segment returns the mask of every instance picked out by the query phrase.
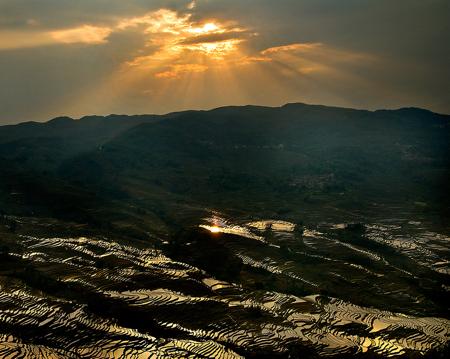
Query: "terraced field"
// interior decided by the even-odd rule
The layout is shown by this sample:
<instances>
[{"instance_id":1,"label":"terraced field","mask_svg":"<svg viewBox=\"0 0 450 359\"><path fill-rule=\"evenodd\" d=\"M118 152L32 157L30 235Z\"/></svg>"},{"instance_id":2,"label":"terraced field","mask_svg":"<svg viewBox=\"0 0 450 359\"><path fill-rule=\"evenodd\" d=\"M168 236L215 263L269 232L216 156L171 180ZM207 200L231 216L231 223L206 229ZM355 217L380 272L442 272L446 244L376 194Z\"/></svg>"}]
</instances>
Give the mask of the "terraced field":
<instances>
[{"instance_id":1,"label":"terraced field","mask_svg":"<svg viewBox=\"0 0 450 359\"><path fill-rule=\"evenodd\" d=\"M200 357L204 358L349 356L389 357L422 355L437 356L448 347L450 328L448 308L450 237L433 232L419 222L355 224L320 223L312 229L299 224L278 220L227 219L216 212L194 223L176 238L146 242L97 234L87 235L85 229L52 220L25 218L8 218L1 226L2 236L8 247L2 249L0 270L0 357L61 358L159 358ZM13 232L6 224L13 220L21 226ZM63 225L69 234L57 235Z\"/></svg>"}]
</instances>

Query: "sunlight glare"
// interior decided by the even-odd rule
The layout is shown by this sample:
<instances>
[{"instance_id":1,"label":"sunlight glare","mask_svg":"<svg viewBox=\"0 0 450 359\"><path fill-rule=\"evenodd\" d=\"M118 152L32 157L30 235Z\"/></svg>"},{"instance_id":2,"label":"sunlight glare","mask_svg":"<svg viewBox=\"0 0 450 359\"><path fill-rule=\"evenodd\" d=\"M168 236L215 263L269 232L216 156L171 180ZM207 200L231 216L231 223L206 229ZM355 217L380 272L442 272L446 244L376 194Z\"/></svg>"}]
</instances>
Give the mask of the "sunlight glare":
<instances>
[{"instance_id":1,"label":"sunlight glare","mask_svg":"<svg viewBox=\"0 0 450 359\"><path fill-rule=\"evenodd\" d=\"M197 34L203 34L213 32L219 32L220 27L214 23L210 22L209 22L200 27L194 27L190 29L189 28L189 32ZM224 32L222 31L224 30L220 31L220 32Z\"/></svg>"},{"instance_id":2,"label":"sunlight glare","mask_svg":"<svg viewBox=\"0 0 450 359\"><path fill-rule=\"evenodd\" d=\"M215 233L219 233L221 232L221 228L217 226L212 226L209 228L210 232Z\"/></svg>"}]
</instances>

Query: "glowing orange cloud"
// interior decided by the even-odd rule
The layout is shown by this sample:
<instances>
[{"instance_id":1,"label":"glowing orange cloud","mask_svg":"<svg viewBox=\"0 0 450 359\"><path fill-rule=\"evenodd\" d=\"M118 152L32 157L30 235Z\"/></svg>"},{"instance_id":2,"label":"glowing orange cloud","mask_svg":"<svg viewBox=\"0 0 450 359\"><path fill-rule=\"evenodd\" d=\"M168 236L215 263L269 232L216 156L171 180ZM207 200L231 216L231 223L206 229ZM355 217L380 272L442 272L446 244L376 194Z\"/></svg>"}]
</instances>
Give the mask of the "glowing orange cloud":
<instances>
[{"instance_id":1,"label":"glowing orange cloud","mask_svg":"<svg viewBox=\"0 0 450 359\"><path fill-rule=\"evenodd\" d=\"M74 43L80 43L97 44L106 42L107 37L112 33L112 29L107 27L99 27L87 25L84 25L79 27L61 30L53 31L49 33L52 38L57 42L69 44Z\"/></svg>"},{"instance_id":2,"label":"glowing orange cloud","mask_svg":"<svg viewBox=\"0 0 450 359\"><path fill-rule=\"evenodd\" d=\"M206 71L209 67L205 65L195 64L179 64L177 65L171 65L169 70L161 72L155 74L155 77L160 78L178 78L181 74L186 73L198 73Z\"/></svg>"},{"instance_id":3,"label":"glowing orange cloud","mask_svg":"<svg viewBox=\"0 0 450 359\"><path fill-rule=\"evenodd\" d=\"M12 49L44 46L62 44L72 44L76 43L95 44L99 44L107 42L107 37L114 31L110 28L106 27L100 27L88 25L85 25L73 28L50 31L37 31L33 30L17 31L0 31L0 49Z\"/></svg>"},{"instance_id":4,"label":"glowing orange cloud","mask_svg":"<svg viewBox=\"0 0 450 359\"><path fill-rule=\"evenodd\" d=\"M151 49L151 53L145 54L146 49L141 49L144 54L137 56L131 60L127 61L126 66L153 74L156 78L177 78L184 74L204 72L212 67L223 66L226 58L231 62L236 59L242 57L239 46L252 35L247 29L237 26L231 22L226 22L210 19L203 21L193 21L191 13L181 14L173 10L161 9L141 16L122 20L117 25L118 30L136 29L150 35L147 44Z\"/></svg>"},{"instance_id":5,"label":"glowing orange cloud","mask_svg":"<svg viewBox=\"0 0 450 359\"><path fill-rule=\"evenodd\" d=\"M118 29L123 30L132 27L143 27L145 33L153 34L158 33L167 33L177 35L189 29L189 20L191 16L190 14L180 15L175 11L165 9L161 9L156 11L148 13L139 17L129 18L121 20L117 26Z\"/></svg>"},{"instance_id":6,"label":"glowing orange cloud","mask_svg":"<svg viewBox=\"0 0 450 359\"><path fill-rule=\"evenodd\" d=\"M149 55L141 56L138 61L132 61L133 65L144 62L143 59L149 60L164 57L169 54L179 54L184 51L200 52L206 54L219 58L235 50L237 45L242 42L247 34L246 29L228 26L217 21L209 21L201 23L191 21L191 14L180 15L174 11L166 9L160 9L160 10L146 14L142 16L123 20L118 24L117 28L123 30L132 27L142 27L144 32L153 35L149 40L150 44L161 47L153 56Z\"/></svg>"}]
</instances>

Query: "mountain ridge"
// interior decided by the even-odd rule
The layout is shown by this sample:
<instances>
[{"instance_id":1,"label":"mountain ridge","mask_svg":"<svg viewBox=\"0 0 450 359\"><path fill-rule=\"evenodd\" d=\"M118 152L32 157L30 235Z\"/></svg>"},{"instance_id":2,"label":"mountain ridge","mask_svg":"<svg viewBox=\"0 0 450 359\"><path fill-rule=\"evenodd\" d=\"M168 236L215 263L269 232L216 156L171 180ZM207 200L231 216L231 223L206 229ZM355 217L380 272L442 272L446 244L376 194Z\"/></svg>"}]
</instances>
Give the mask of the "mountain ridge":
<instances>
[{"instance_id":1,"label":"mountain ridge","mask_svg":"<svg viewBox=\"0 0 450 359\"><path fill-rule=\"evenodd\" d=\"M52 118L46 121L26 121L10 124L0 125L0 128L5 128L19 126L33 125L35 124L40 125L60 122L69 120L74 121L84 121L90 119L106 119L129 118L158 117L162 118L171 117L181 114L192 113L214 112L219 110L232 109L260 108L261 109L279 109L293 107L305 107L327 109L351 111L376 113L377 112L408 112L425 113L448 117L450 114L446 114L432 111L427 109L413 106L406 106L398 108L388 109L383 108L371 110L362 108L357 108L317 104L311 104L300 102L289 102L279 106L254 105L250 104L244 105L225 105L209 109L185 110L175 111L159 114L144 113L140 114L121 114L113 113L106 115L85 115L78 118L63 115Z\"/></svg>"}]
</instances>

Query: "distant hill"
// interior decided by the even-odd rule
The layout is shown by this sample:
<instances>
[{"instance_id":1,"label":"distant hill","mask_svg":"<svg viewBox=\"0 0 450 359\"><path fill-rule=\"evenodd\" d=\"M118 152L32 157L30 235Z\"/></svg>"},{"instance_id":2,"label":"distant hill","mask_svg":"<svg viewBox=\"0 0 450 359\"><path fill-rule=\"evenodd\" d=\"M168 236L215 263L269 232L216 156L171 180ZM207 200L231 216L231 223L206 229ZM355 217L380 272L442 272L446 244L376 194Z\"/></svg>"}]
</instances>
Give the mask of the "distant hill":
<instances>
[{"instance_id":1,"label":"distant hill","mask_svg":"<svg viewBox=\"0 0 450 359\"><path fill-rule=\"evenodd\" d=\"M308 209L346 212L371 210L385 206L400 211L427 211L438 218L448 216L450 203L450 117L415 108L369 111L301 104L289 104L277 108L253 106L225 107L207 111L185 111L162 116L152 115L130 116L90 116L75 120L65 117L52 120L46 123L27 123L0 127L0 158L1 164L0 195L3 211L14 213L49 213L82 221L111 208L111 203L120 203L165 217L165 206L221 208L232 211L266 212L293 216Z\"/></svg>"}]
</instances>

